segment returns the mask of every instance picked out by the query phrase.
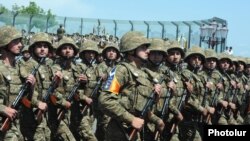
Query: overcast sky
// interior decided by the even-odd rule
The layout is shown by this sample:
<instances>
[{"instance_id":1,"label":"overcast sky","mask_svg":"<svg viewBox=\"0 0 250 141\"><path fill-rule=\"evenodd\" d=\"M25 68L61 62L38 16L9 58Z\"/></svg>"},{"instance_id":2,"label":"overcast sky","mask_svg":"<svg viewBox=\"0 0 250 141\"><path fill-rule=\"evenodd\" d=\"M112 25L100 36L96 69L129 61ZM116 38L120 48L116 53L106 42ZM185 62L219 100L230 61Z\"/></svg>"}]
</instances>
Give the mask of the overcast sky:
<instances>
[{"instance_id":1,"label":"overcast sky","mask_svg":"<svg viewBox=\"0 0 250 141\"><path fill-rule=\"evenodd\" d=\"M227 20L229 29L227 45L232 46L234 50L234 54L238 56L246 56L250 57L250 39L249 35L250 29L249 30L250 16L250 1L244 0L231 1L225 0L35 0L36 3L41 7L46 10L51 9L53 13L59 16L91 18L107 19L128 20L168 21L186 21L209 19L214 17L218 17ZM29 0L1 0L0 4L1 4L10 9L15 3L18 5L25 5L25 6L29 4Z\"/></svg>"}]
</instances>

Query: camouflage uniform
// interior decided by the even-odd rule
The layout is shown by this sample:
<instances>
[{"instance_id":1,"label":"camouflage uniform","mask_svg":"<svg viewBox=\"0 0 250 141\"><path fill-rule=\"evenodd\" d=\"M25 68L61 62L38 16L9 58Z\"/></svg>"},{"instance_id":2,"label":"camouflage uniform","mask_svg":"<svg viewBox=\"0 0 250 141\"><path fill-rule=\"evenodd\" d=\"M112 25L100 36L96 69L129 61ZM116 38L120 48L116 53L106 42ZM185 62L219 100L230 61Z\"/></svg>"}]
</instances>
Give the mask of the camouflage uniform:
<instances>
[{"instance_id":1,"label":"camouflage uniform","mask_svg":"<svg viewBox=\"0 0 250 141\"><path fill-rule=\"evenodd\" d=\"M36 89L38 92L39 93L38 100L42 101L42 99L46 93L48 89L51 82L52 76L52 72L51 67L53 63L53 62L51 59L47 58L46 59L41 65L38 71L35 76L36 78ZM28 50L32 55L32 58L31 58L25 62L22 62L20 63L21 69L28 69L30 72L36 66L38 65L39 61L41 58L35 54L35 53L34 49L37 43L42 42L48 44L49 50L51 53L53 48L50 40L48 34L44 33L36 33L31 40L31 43ZM34 139L41 137L39 138L45 137L45 139L43 139L47 141L50 140L50 132L51 134L49 127L47 126L46 117L45 118L43 114L43 118L42 121L38 121L42 123L37 123L36 133L35 136L39 136ZM23 75L25 74L20 74ZM25 132L27 131L22 131Z\"/></svg>"},{"instance_id":2,"label":"camouflage uniform","mask_svg":"<svg viewBox=\"0 0 250 141\"><path fill-rule=\"evenodd\" d=\"M243 118L242 118L244 115L244 110L245 104L243 100L244 100L246 92L244 87L247 83L247 78L244 74L244 70L246 67L246 63L244 58L238 57L238 64L236 69L235 78L236 81L238 86L235 91L236 95L234 99L232 99L232 102L236 104L236 111L233 111L232 113L234 116L234 118L239 125L243 124ZM245 67L241 70L239 69L241 64L242 65Z\"/></svg>"},{"instance_id":3,"label":"camouflage uniform","mask_svg":"<svg viewBox=\"0 0 250 141\"><path fill-rule=\"evenodd\" d=\"M202 81L205 87L206 85L206 83L210 82L212 85L211 89L207 88L206 87L205 93L206 91L206 100L205 102L207 106L216 108L218 104L218 97L222 94L221 90L219 90L216 86L216 84L224 82L223 81L222 76L218 70L217 71L216 66L218 61L218 57L216 53L213 49L207 49L204 51L206 60L207 63L208 59L214 59L215 63L216 63L215 68L209 68L205 66L204 69L203 73L200 74ZM205 122L205 124L217 124L213 121L217 119L216 118L214 115L207 115L209 116L204 118L202 122Z\"/></svg>"},{"instance_id":4,"label":"camouflage uniform","mask_svg":"<svg viewBox=\"0 0 250 141\"><path fill-rule=\"evenodd\" d=\"M29 46L28 45L24 46L24 48L22 50L22 57L20 61L22 61L24 63L30 59L31 59L31 56L29 52L29 48L28 50ZM24 55L29 54L30 55L28 58L28 55L26 59L26 56Z\"/></svg>"},{"instance_id":5,"label":"camouflage uniform","mask_svg":"<svg viewBox=\"0 0 250 141\"><path fill-rule=\"evenodd\" d=\"M0 64L1 73L0 74L0 86L1 88L0 93L1 101L0 110L1 116L5 107L5 105L9 105L13 101L17 95L22 84L18 71L19 68L11 68L7 66L1 61ZM21 134L19 128L19 121L17 118L15 121L11 123L10 127L11 128L4 133L2 131L0 134L0 141L17 141L21 139ZM4 122L5 118L1 117L1 120L2 121L0 125L2 126L2 122Z\"/></svg>"},{"instance_id":6,"label":"camouflage uniform","mask_svg":"<svg viewBox=\"0 0 250 141\"><path fill-rule=\"evenodd\" d=\"M58 108L62 108L66 110L66 98L69 94L71 90L76 82L77 72L76 65L72 63L73 58L74 56L70 57L72 58L67 58L61 55L61 51L64 45L69 45L73 47L74 51L74 55L76 55L78 51L78 47L75 45L74 41L70 38L64 37L63 39L59 41L58 46L56 52L57 55L60 56L59 60L52 67L53 74L54 73L58 71L61 71L63 75L63 79L61 80L57 89L53 96L57 99L55 101L51 99L51 103L47 106L49 106L48 111L48 120L52 135L53 140L74 141L75 141L75 139L72 133L68 127L70 123L69 120L70 112L71 111L67 110L62 120L60 121L57 120L58 114L57 115L58 109ZM73 108L74 103L73 101L71 108Z\"/></svg>"},{"instance_id":7,"label":"camouflage uniform","mask_svg":"<svg viewBox=\"0 0 250 141\"><path fill-rule=\"evenodd\" d=\"M164 121L166 129L169 126L170 126L170 122L169 122L173 116L173 114L169 112L168 107L169 107L169 102L173 95L174 95L174 91L169 89L167 86L167 83L171 81L175 82L174 77L173 79L174 74L165 64L165 58L167 54L166 49L169 45L170 44L165 44L163 40L161 39L154 38L152 39L151 40L151 45L149 46L150 54L153 52L157 52L162 54L163 57L161 62L155 62L150 59L150 56L149 59L148 68L151 70L160 74L163 75L164 79L163 83L160 85L162 86L161 95L159 100L155 105L154 109L154 113L159 117L161 117ZM148 135L147 139L150 140L154 140L155 134L155 126L154 128L153 124L148 124L146 128L148 128L145 130L149 130L147 134ZM161 134L161 138L162 140L166 140L167 137L169 137L168 131L167 129L163 131L165 132ZM162 115L163 105L165 101L168 102L168 104L165 110L165 115Z\"/></svg>"},{"instance_id":8,"label":"camouflage uniform","mask_svg":"<svg viewBox=\"0 0 250 141\"><path fill-rule=\"evenodd\" d=\"M84 114L84 115L79 116L74 116L75 118L72 122L72 131L76 137L76 138L80 138L84 140L90 141L94 141L97 140L92 129L94 121L94 116L97 106L97 101L95 97L91 97L91 94L97 83L96 70L95 70L97 65L96 62L96 58L92 59L90 62L84 57L84 53L89 51L94 52L95 56L96 57L98 53L98 50L96 42L89 40L88 40L83 43L81 48L80 51L79 56L82 60L82 63L78 64L77 65L79 71L80 69L80 74L83 74L87 76L88 81L85 85L83 89L84 90L84 94L80 100L85 101L86 97L92 98L93 102L89 107ZM79 112L80 111L76 111L73 113L78 114ZM76 120L76 117L79 118ZM85 106L85 102L83 105Z\"/></svg>"},{"instance_id":9,"label":"camouflage uniform","mask_svg":"<svg viewBox=\"0 0 250 141\"><path fill-rule=\"evenodd\" d=\"M176 130L171 139L172 141L181 140L201 140L200 134L197 130L198 127L197 122L198 116L203 110L203 108L200 103L199 98L199 92L200 94L202 88L200 79L190 71L191 70L186 69L185 64L181 62L177 63L168 62L168 64L170 68L175 74L174 78L176 79L176 87L177 91L175 96L171 99L169 107L171 111L176 117L180 112L183 116L185 118L181 121L180 121ZM173 42L167 50L169 55L172 51L178 51L181 53L181 57L183 58L185 54L183 50L180 45L175 42ZM187 89L184 82L188 82L192 84L193 84L193 92L191 93L186 90ZM184 100L181 106L180 104L181 100L183 97L185 93L186 95L185 102ZM180 105L180 107L177 106Z\"/></svg>"},{"instance_id":10,"label":"camouflage uniform","mask_svg":"<svg viewBox=\"0 0 250 141\"><path fill-rule=\"evenodd\" d=\"M244 119L244 124L245 124L249 125L250 123L250 99L249 90L250 89L246 90L246 97L245 102L244 117L243 115ZM247 79L247 84L249 88L250 85L250 71L249 71L245 71ZM250 58L246 58L246 69L248 70L248 69L250 66Z\"/></svg>"},{"instance_id":11,"label":"camouflage uniform","mask_svg":"<svg viewBox=\"0 0 250 141\"><path fill-rule=\"evenodd\" d=\"M113 43L109 43L104 49L103 48L102 55L104 59L105 60L96 67L97 73L97 77L100 79L103 75L108 76L109 72L117 65L120 54L118 45L117 45ZM107 128L108 123L110 119L110 117L105 114L98 109L96 112L97 123L96 136L99 141L104 140L105 140L105 135ZM117 56L115 60L109 60L106 55L106 52L108 48L112 48L116 50L116 52ZM99 93L98 94L99 96Z\"/></svg>"},{"instance_id":12,"label":"camouflage uniform","mask_svg":"<svg viewBox=\"0 0 250 141\"><path fill-rule=\"evenodd\" d=\"M223 100L224 101L230 102L232 100L231 93L234 92L234 89L231 83L231 80L233 80L232 75L231 77L228 73L229 70L224 70L226 69L219 68L220 73L222 74L223 84L224 90L223 88L222 93L218 98L219 104ZM217 110L217 124L221 125L236 124L237 124L232 115L229 117L227 113L229 112L225 110L225 108L223 108L222 109L221 104L218 105ZM232 63L232 60L231 60L229 55L225 53L221 53L220 55L219 53L219 64L222 59L227 60L228 60L230 64L231 67ZM227 109L231 109L229 108L227 108ZM219 65L220 67L220 64Z\"/></svg>"},{"instance_id":13,"label":"camouflage uniform","mask_svg":"<svg viewBox=\"0 0 250 141\"><path fill-rule=\"evenodd\" d=\"M115 67L111 71L108 78L103 87L101 95L99 97L100 106L104 112L108 114L107 115L111 117L111 119L108 125L107 130L106 139L110 141L121 141L128 140L128 135L133 129L131 125L132 121L135 117L138 117L149 97L153 87L152 82L154 77L151 71L145 68L138 68L132 61L126 60ZM142 45L149 46L149 43L142 33L138 32L128 32L122 37L121 42L121 52L126 54L127 53L132 53L137 48ZM153 115L147 120L155 124L160 120L157 116ZM143 139L144 134L141 132L141 139ZM141 140L138 137L137 140Z\"/></svg>"},{"instance_id":14,"label":"camouflage uniform","mask_svg":"<svg viewBox=\"0 0 250 141\"><path fill-rule=\"evenodd\" d=\"M64 29L63 25L60 24L60 26L57 30L58 41L60 41L63 37L65 33L65 29Z\"/></svg>"},{"instance_id":15,"label":"camouflage uniform","mask_svg":"<svg viewBox=\"0 0 250 141\"><path fill-rule=\"evenodd\" d=\"M23 81L27 77L22 77L20 76L20 72L27 74L27 70L24 70L20 71L20 67L16 64L14 63L14 67L6 65L5 63L1 61L0 65L1 69L0 80L1 89L0 94L1 107L0 111L1 111L6 107L3 105L9 105L15 98L18 95L22 85L24 83ZM21 39L21 33L14 28L14 27L9 26L5 26L1 28L0 29L0 46L2 49L7 47L8 44L12 41L16 39ZM18 108L20 115L20 119L22 122L23 118L24 120L23 115L28 115L29 113L33 114L32 108L37 106L38 101L37 100L37 94L39 94L35 91L29 91L24 97L28 99L30 101L30 105L29 103L25 106L23 102L22 103ZM21 140L21 135L19 129L19 121L17 118L15 121L11 123L10 128L7 132L3 133L1 131L0 140L13 141ZM33 128L30 130L30 132L34 131ZM34 120L30 122L33 122L34 124ZM9 52L4 52L7 53Z\"/></svg>"},{"instance_id":16,"label":"camouflage uniform","mask_svg":"<svg viewBox=\"0 0 250 141\"><path fill-rule=\"evenodd\" d=\"M200 48L202 47L194 46L187 50L186 56L184 60L188 63L187 69L193 72L192 73L190 77L192 79L195 84L193 93L190 96L187 103L184 107L184 109L182 113L184 117L183 126L181 121L180 125L180 133L182 140L202 140L201 138L202 132L198 128L200 125L199 121L201 116L203 116L203 111L207 108L207 104L202 103L204 97L204 93L205 91L201 77L200 77L203 72L202 69L202 62L203 64L205 60L204 51ZM200 62L201 60L201 64L197 64L196 60L194 64L192 64L192 59L190 59L194 56L198 56ZM185 134L181 133L182 130ZM194 59L197 60L196 58ZM195 105L194 107L192 106Z\"/></svg>"}]
</instances>

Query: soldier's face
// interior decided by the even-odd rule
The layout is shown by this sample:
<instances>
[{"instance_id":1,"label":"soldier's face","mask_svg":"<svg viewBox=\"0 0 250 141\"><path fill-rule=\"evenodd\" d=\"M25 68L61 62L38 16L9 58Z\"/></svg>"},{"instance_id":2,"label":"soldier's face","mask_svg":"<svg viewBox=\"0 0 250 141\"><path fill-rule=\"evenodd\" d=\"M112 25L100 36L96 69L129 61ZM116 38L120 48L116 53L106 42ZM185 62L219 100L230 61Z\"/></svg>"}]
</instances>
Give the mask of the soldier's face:
<instances>
[{"instance_id":1,"label":"soldier's face","mask_svg":"<svg viewBox=\"0 0 250 141\"><path fill-rule=\"evenodd\" d=\"M26 52L23 52L23 57L28 59L29 58L31 57L30 53L28 51L24 51Z\"/></svg>"},{"instance_id":2,"label":"soldier's face","mask_svg":"<svg viewBox=\"0 0 250 141\"><path fill-rule=\"evenodd\" d=\"M167 58L168 62L175 64L176 64L180 63L181 59L181 52L178 50L172 50L168 51L168 53Z\"/></svg>"},{"instance_id":3,"label":"soldier's face","mask_svg":"<svg viewBox=\"0 0 250 141\"><path fill-rule=\"evenodd\" d=\"M74 55L74 50L72 46L70 45L64 45L61 50L61 56L62 56L66 58L72 58Z\"/></svg>"},{"instance_id":4,"label":"soldier's face","mask_svg":"<svg viewBox=\"0 0 250 141\"><path fill-rule=\"evenodd\" d=\"M216 59L212 58L208 58L210 59L207 59L205 63L205 67L209 69L215 69L216 65Z\"/></svg>"},{"instance_id":5,"label":"soldier's face","mask_svg":"<svg viewBox=\"0 0 250 141\"><path fill-rule=\"evenodd\" d=\"M37 55L39 57L47 57L47 56L49 52L49 45L47 43L43 42L38 42L40 43L36 43L35 46L34 51L35 55Z\"/></svg>"},{"instance_id":6,"label":"soldier's face","mask_svg":"<svg viewBox=\"0 0 250 141\"><path fill-rule=\"evenodd\" d=\"M85 51L84 54L84 58L88 61L90 62L91 61L95 59L96 55L97 54L93 51Z\"/></svg>"},{"instance_id":7,"label":"soldier's face","mask_svg":"<svg viewBox=\"0 0 250 141\"><path fill-rule=\"evenodd\" d=\"M249 64L246 68L245 72L249 75L250 75L250 66Z\"/></svg>"},{"instance_id":8,"label":"soldier's face","mask_svg":"<svg viewBox=\"0 0 250 141\"><path fill-rule=\"evenodd\" d=\"M237 69L239 72L243 72L244 70L244 64L240 62L239 63L239 64L237 68Z\"/></svg>"},{"instance_id":9,"label":"soldier's face","mask_svg":"<svg viewBox=\"0 0 250 141\"><path fill-rule=\"evenodd\" d=\"M144 45L140 46L136 49L136 55L140 58L144 60L147 60L149 55L149 51L148 46Z\"/></svg>"},{"instance_id":10,"label":"soldier's face","mask_svg":"<svg viewBox=\"0 0 250 141\"><path fill-rule=\"evenodd\" d=\"M219 67L223 70L228 70L230 66L230 64L229 60L225 59L223 59L219 61Z\"/></svg>"},{"instance_id":11,"label":"soldier's face","mask_svg":"<svg viewBox=\"0 0 250 141\"><path fill-rule=\"evenodd\" d=\"M98 55L97 58L98 62L103 62L103 56L102 55Z\"/></svg>"},{"instance_id":12,"label":"soldier's face","mask_svg":"<svg viewBox=\"0 0 250 141\"><path fill-rule=\"evenodd\" d=\"M163 53L159 51L150 51L149 55L149 59L152 63L157 64L162 62L164 57Z\"/></svg>"},{"instance_id":13,"label":"soldier's face","mask_svg":"<svg viewBox=\"0 0 250 141\"><path fill-rule=\"evenodd\" d=\"M112 60L116 60L117 58L117 53L115 49L113 48L108 48L106 51L106 55L107 59Z\"/></svg>"},{"instance_id":14,"label":"soldier's face","mask_svg":"<svg viewBox=\"0 0 250 141\"><path fill-rule=\"evenodd\" d=\"M196 67L201 66L202 60L201 56L199 55L192 55L189 60L189 64L193 66L193 67L198 66Z\"/></svg>"},{"instance_id":15,"label":"soldier's face","mask_svg":"<svg viewBox=\"0 0 250 141\"><path fill-rule=\"evenodd\" d=\"M17 55L20 53L23 46L22 45L21 38L13 40L8 44L8 50L14 54Z\"/></svg>"}]
</instances>

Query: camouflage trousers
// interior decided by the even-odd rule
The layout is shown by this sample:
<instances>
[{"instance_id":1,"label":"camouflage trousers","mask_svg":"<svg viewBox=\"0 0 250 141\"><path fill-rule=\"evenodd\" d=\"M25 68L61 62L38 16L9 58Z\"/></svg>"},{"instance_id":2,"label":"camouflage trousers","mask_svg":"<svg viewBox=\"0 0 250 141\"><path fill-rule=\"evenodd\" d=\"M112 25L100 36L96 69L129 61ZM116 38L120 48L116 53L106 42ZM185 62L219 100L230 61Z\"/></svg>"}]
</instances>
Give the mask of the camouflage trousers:
<instances>
[{"instance_id":1,"label":"camouflage trousers","mask_svg":"<svg viewBox=\"0 0 250 141\"><path fill-rule=\"evenodd\" d=\"M50 105L49 104L48 113L48 124L51 131L51 140L54 141L75 141L75 139L72 133L69 128L69 114L67 111L64 116L64 117L60 122L57 118L57 113L58 109L57 108Z\"/></svg>"},{"instance_id":2,"label":"camouflage trousers","mask_svg":"<svg viewBox=\"0 0 250 141\"><path fill-rule=\"evenodd\" d=\"M0 132L0 141L22 141L22 136L19 129L18 128L16 120L15 122L14 122L10 125L10 129L8 131L4 132Z\"/></svg>"},{"instance_id":3,"label":"camouflage trousers","mask_svg":"<svg viewBox=\"0 0 250 141\"><path fill-rule=\"evenodd\" d=\"M107 131L107 127L110 120L110 117L103 113L104 112L99 111L94 115L96 115L97 121L97 123L95 135L98 140L99 141L105 141L105 134Z\"/></svg>"},{"instance_id":4,"label":"camouflage trousers","mask_svg":"<svg viewBox=\"0 0 250 141\"><path fill-rule=\"evenodd\" d=\"M198 127L198 123L193 121L182 121L181 123L180 121L179 128L179 137L181 141L202 141L202 138L198 130L199 130Z\"/></svg>"},{"instance_id":5,"label":"camouflage trousers","mask_svg":"<svg viewBox=\"0 0 250 141\"><path fill-rule=\"evenodd\" d=\"M218 120L218 123L216 124L221 125L242 125L244 121L242 117L239 115L236 117L235 118L232 114L230 117L226 116L224 114L220 116Z\"/></svg>"},{"instance_id":6,"label":"camouflage trousers","mask_svg":"<svg viewBox=\"0 0 250 141\"><path fill-rule=\"evenodd\" d=\"M67 122L64 121L66 120L62 120L60 123L52 124L50 122L49 126L51 130L51 137L52 139L50 140L55 141L75 141L75 139L73 135L68 127Z\"/></svg>"},{"instance_id":7,"label":"camouflage trousers","mask_svg":"<svg viewBox=\"0 0 250 141\"><path fill-rule=\"evenodd\" d=\"M31 141L47 141L46 136L46 131L45 133L47 126L46 128L46 123L44 117L42 121L42 122L38 124L36 118L35 120L35 115L33 111L30 109L28 109L24 107L21 109L20 116L20 130L24 138L24 140Z\"/></svg>"},{"instance_id":8,"label":"camouflage trousers","mask_svg":"<svg viewBox=\"0 0 250 141\"><path fill-rule=\"evenodd\" d=\"M249 113L245 116L244 121L245 126L246 125L250 125L250 113Z\"/></svg>"},{"instance_id":9,"label":"camouflage trousers","mask_svg":"<svg viewBox=\"0 0 250 141\"><path fill-rule=\"evenodd\" d=\"M106 135L106 141L128 141L129 136L130 132L131 134L132 128L127 126L127 125L120 122L112 118L111 118L109 123L108 123ZM139 133L138 133L135 138L135 141L140 141L140 137Z\"/></svg>"},{"instance_id":10,"label":"camouflage trousers","mask_svg":"<svg viewBox=\"0 0 250 141\"><path fill-rule=\"evenodd\" d=\"M72 110L71 114L70 123L70 129L75 137L77 141L97 141L97 140L94 134L93 129L94 117L89 107L84 114L85 115L81 115L79 110ZM72 108L74 107L72 104Z\"/></svg>"}]
</instances>

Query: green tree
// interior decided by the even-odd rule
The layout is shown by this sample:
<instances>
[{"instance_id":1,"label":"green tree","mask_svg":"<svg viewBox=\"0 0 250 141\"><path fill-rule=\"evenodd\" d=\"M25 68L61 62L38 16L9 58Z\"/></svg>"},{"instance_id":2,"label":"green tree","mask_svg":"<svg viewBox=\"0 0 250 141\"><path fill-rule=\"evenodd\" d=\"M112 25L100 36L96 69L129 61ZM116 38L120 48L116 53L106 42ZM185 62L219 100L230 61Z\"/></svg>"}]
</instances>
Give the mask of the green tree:
<instances>
[{"instance_id":1,"label":"green tree","mask_svg":"<svg viewBox=\"0 0 250 141\"><path fill-rule=\"evenodd\" d=\"M8 9L1 4L0 5L0 15L6 12L8 12Z\"/></svg>"},{"instance_id":2,"label":"green tree","mask_svg":"<svg viewBox=\"0 0 250 141\"><path fill-rule=\"evenodd\" d=\"M34 2L30 2L28 6L19 6L16 4L13 5L12 8L11 12L14 17L17 16L21 16L26 17L28 18L18 18L17 22L16 20L15 23L17 25L21 24L19 25L30 23L29 27L29 31L33 28L37 28L41 30L41 31L45 31L47 25L49 27L47 28L54 26L58 24L55 19L55 16L57 15L52 14L51 10L46 11L40 7ZM9 21L8 20L4 18L5 19L0 19L0 21L4 22L9 25ZM48 24L46 24L47 20L48 18Z\"/></svg>"}]
</instances>

